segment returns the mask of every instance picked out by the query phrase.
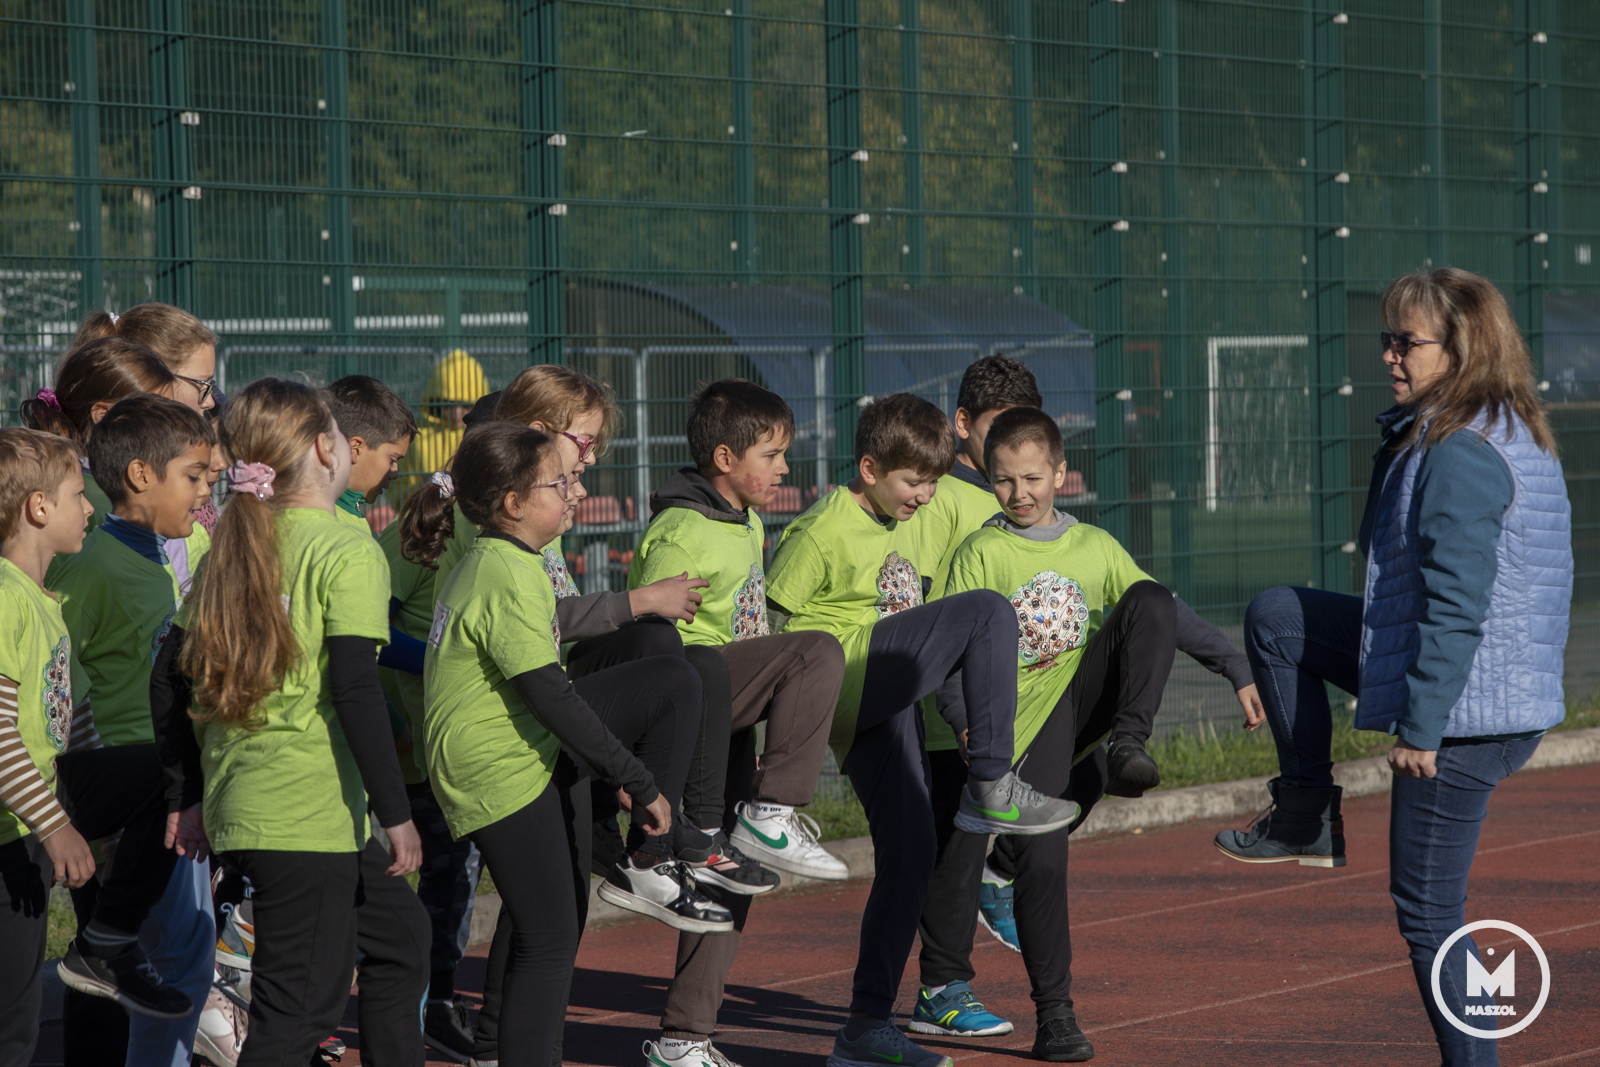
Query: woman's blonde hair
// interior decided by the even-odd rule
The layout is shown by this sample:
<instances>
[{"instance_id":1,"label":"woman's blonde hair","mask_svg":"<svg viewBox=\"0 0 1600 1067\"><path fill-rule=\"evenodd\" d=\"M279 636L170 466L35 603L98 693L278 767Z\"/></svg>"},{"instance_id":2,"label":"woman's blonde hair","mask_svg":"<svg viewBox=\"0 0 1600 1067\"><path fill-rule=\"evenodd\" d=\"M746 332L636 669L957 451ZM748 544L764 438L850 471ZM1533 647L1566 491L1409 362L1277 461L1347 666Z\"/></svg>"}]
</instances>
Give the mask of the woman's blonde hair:
<instances>
[{"instance_id":1,"label":"woman's blonde hair","mask_svg":"<svg viewBox=\"0 0 1600 1067\"><path fill-rule=\"evenodd\" d=\"M188 634L179 665L193 681L196 719L248 726L266 696L281 685L285 674L300 654L284 601L274 513L310 472L306 457L319 435L335 431L331 413L316 391L305 384L268 377L254 382L231 399L218 425L220 445L230 464L264 464L274 470L273 495L263 500L248 492L232 493L213 532L212 545L188 599Z\"/></svg>"},{"instance_id":2,"label":"woman's blonde hair","mask_svg":"<svg viewBox=\"0 0 1600 1067\"><path fill-rule=\"evenodd\" d=\"M596 438L596 455L603 453L610 437L617 427L619 415L611 388L581 372L561 365L546 364L531 367L521 372L502 393L495 409L495 420L513 421L528 425L539 421L551 435L565 431L585 413L598 410L602 413L602 424Z\"/></svg>"},{"instance_id":3,"label":"woman's blonde hair","mask_svg":"<svg viewBox=\"0 0 1600 1067\"><path fill-rule=\"evenodd\" d=\"M1417 416L1400 447L1419 443L1430 447L1467 427L1483 413L1487 420L1484 437L1503 419L1508 440L1514 430L1507 416L1514 414L1527 428L1540 448L1554 457L1558 448L1539 397L1529 352L1504 297L1488 279L1453 267L1403 275L1391 282L1382 296L1382 319L1391 331L1405 318L1414 314L1437 324L1439 335L1428 339L1441 343L1449 368L1411 401Z\"/></svg>"},{"instance_id":4,"label":"woman's blonde hair","mask_svg":"<svg viewBox=\"0 0 1600 1067\"><path fill-rule=\"evenodd\" d=\"M134 306L116 316L104 310L92 312L82 321L74 345L105 337L119 337L140 344L149 349L171 368L176 369L184 366L200 346L216 344L217 336L195 316L185 310L159 302L150 302Z\"/></svg>"}]
</instances>

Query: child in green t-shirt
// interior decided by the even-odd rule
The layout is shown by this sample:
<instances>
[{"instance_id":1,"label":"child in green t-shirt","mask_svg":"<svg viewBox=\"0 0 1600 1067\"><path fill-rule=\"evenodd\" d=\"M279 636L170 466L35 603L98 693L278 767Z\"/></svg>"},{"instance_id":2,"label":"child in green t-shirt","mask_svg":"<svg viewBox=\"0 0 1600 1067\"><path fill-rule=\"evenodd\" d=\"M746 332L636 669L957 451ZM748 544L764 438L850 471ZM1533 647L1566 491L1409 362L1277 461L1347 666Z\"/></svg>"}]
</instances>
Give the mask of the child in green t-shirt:
<instances>
[{"instance_id":1,"label":"child in green t-shirt","mask_svg":"<svg viewBox=\"0 0 1600 1067\"><path fill-rule=\"evenodd\" d=\"M1053 508L1067 473L1059 429L1047 413L1020 406L995 417L986 439L985 463L1002 511L964 541L952 558L948 588L953 597L970 590L990 590L1008 597L1020 634L1013 661L1018 693L1014 748L1040 791L1077 800L1085 814L1102 793L1135 797L1160 781L1155 764L1144 751L1177 648L1228 679L1247 708L1257 699L1248 664L1219 632L1152 579L1112 536ZM1001 838L989 860L1002 878L1015 878L1016 937L1031 980L1038 1021L1034 1054L1053 1062L1087 1059L1093 1050L1077 1023L1070 993L1070 936L1066 895L1068 831L1037 838ZM986 838L939 828L951 835L941 865L941 896L930 897L923 914L922 992L912 1027L921 1032L941 1033L941 1018L921 1005L939 985L966 983L973 975L970 957ZM1089 758L1109 739L1108 759Z\"/></svg>"},{"instance_id":2,"label":"child in green t-shirt","mask_svg":"<svg viewBox=\"0 0 1600 1067\"><path fill-rule=\"evenodd\" d=\"M149 964L137 941L139 929L171 878L175 856L161 845L167 817L153 745L101 748L88 705L89 684L78 662L56 597L44 588L45 568L56 553L78 553L90 511L75 448L61 437L26 429L0 429L0 946L0 1004L0 1060L27 1064L37 1035L50 887L57 879L76 889L97 875L88 842L122 832L121 844L102 880L91 918L59 966L63 981L82 992L115 999L135 1013L170 1019L189 1016L195 1008L189 997L165 984Z\"/></svg>"},{"instance_id":3,"label":"child in green t-shirt","mask_svg":"<svg viewBox=\"0 0 1600 1067\"><path fill-rule=\"evenodd\" d=\"M248 1050L266 1062L303 1062L341 1021L359 945L363 1053L379 1063L416 1063L423 1057L416 1009L423 995L430 932L425 911L404 879L421 861L420 843L409 812L377 671L377 647L388 640L387 573L374 539L335 518L337 498L349 487L349 447L318 392L299 383L267 377L232 397L218 425L231 497L219 520L213 546L151 672L151 706L175 821L170 835L180 852L212 850L251 883L255 938ZM388 849L368 834L369 814L386 831Z\"/></svg>"},{"instance_id":4,"label":"child in green t-shirt","mask_svg":"<svg viewBox=\"0 0 1600 1067\"><path fill-rule=\"evenodd\" d=\"M846 654L846 671L835 709L830 740L867 813L878 869L863 922L851 1017L837 1038L831 1064L842 1067L890 1060L929 1067L949 1062L911 1043L888 1021L920 915L936 851L918 700L960 670L966 721L952 724L964 741L970 769L956 824L976 832L1047 834L1070 823L1077 805L1037 793L1011 771L1013 720L1016 708L1015 616L1001 595L979 589L925 603L924 573L936 566L943 544L917 524L916 514L934 496L936 479L951 467L957 447L948 419L936 406L909 394L878 398L860 412L854 445L859 477L827 494L785 530L770 572L768 594L772 606L789 617L784 631L823 630L837 636Z\"/></svg>"},{"instance_id":5,"label":"child in green t-shirt","mask_svg":"<svg viewBox=\"0 0 1600 1067\"><path fill-rule=\"evenodd\" d=\"M822 630L771 635L767 619L764 571L764 528L756 509L769 506L788 468L783 456L795 433L792 411L778 395L743 379L712 382L692 396L686 433L696 466L682 469L651 496L652 520L636 548L629 573L630 587L687 573L709 582L693 620L678 623L689 656L708 653L725 663L726 687L707 687L703 739L685 791L684 816L715 837L719 853L692 870L697 880L726 903L734 917L735 933L711 936L680 932L677 972L667 994L660 1041L645 1044L646 1057L659 1065L717 1061L711 1041L725 980L734 960L752 896L776 886L778 879L744 853L771 867L819 879L847 879L848 868L817 843L815 824L795 810L811 802L824 758L833 702L842 680L845 660L837 639ZM754 752L754 726L766 721L766 743L758 765Z\"/></svg>"},{"instance_id":6,"label":"child in green t-shirt","mask_svg":"<svg viewBox=\"0 0 1600 1067\"><path fill-rule=\"evenodd\" d=\"M94 690L98 730L108 746L151 745L154 740L149 701L151 669L209 538L196 525L196 511L209 496L208 478L215 435L208 421L193 407L147 392L117 402L96 425L89 441L89 463L111 507L100 526L86 537L81 553L56 557L46 583L58 595L77 656ZM150 963L196 1004L204 1004L212 982L216 934L211 903L209 865L182 858L145 925L144 942L155 946ZM135 1062L170 1061L182 1050L192 1051L199 1013L179 1021L131 1020L127 1039ZM179 545L192 550L181 558L172 554Z\"/></svg>"},{"instance_id":7,"label":"child in green t-shirt","mask_svg":"<svg viewBox=\"0 0 1600 1067\"><path fill-rule=\"evenodd\" d=\"M939 478L938 491L917 520L927 524L943 544L929 599L945 595L951 561L961 543L999 510L984 468L983 444L991 424L1000 413L1015 407L1041 408L1043 400L1033 373L1012 356L996 354L978 359L966 368L959 386L953 424L960 447L948 473ZM954 891L965 897L967 862L951 854L952 837L950 828L968 772L957 740L939 705L960 701L960 679L954 677L923 702L932 795L938 830L939 853L929 884L926 914L942 913L942 899ZM988 1011L960 975L939 982L940 991L917 999L912 1025L920 1031L953 1036L996 1036L1011 1033L1012 1023ZM1012 893L1008 882L985 868L981 916L1002 941L1015 949L1009 921ZM940 951L925 923L922 938L922 958Z\"/></svg>"},{"instance_id":8,"label":"child in green t-shirt","mask_svg":"<svg viewBox=\"0 0 1600 1067\"><path fill-rule=\"evenodd\" d=\"M587 904L590 773L623 790L634 814L629 843L633 852L602 886L600 895L612 903L684 929L718 933L733 926L727 912L696 892L686 870L666 854L676 797L684 785L700 702L699 679L680 657L653 657L570 681L558 662L562 638L554 593L539 550L570 527L578 497L553 439L516 422L498 421L468 430L441 493L420 492L409 505L408 518L420 545L438 548L458 508L480 530L437 597L426 657L424 742L430 780L453 836L472 839L485 858L511 918L511 953L495 1040L497 1058L515 1063L553 1063L565 1014L567 991Z\"/></svg>"}]
</instances>

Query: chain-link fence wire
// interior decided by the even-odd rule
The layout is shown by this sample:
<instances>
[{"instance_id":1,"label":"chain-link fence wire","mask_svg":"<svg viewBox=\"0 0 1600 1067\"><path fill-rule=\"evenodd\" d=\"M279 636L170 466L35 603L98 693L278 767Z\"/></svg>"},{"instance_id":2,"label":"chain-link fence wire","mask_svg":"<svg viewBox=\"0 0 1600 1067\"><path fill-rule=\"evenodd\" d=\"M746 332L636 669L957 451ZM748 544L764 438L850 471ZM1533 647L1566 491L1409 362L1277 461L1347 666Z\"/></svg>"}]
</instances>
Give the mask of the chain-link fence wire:
<instances>
[{"instance_id":1,"label":"chain-link fence wire","mask_svg":"<svg viewBox=\"0 0 1600 1067\"><path fill-rule=\"evenodd\" d=\"M1070 446L1066 509L1111 531L1150 572L1235 636L1249 597L1275 583L1359 591L1362 562L1353 547L1376 438L1372 417L1390 403L1377 346L1379 292L1395 274L1448 262L1492 277L1517 310L1563 446L1579 565L1568 696L1585 699L1600 684L1595 417L1600 405L1600 298L1597 286L1600 10L1578 0L1146 0L655 0L541 0L500 8L449 0L206 5L177 0L11 0L0 7L0 418L41 385L84 311L160 298L193 309L219 333L219 377L230 390L264 374L380 376L429 418L449 420L452 404L423 400L446 354L464 349L494 389L531 363L563 359L611 384L625 416L567 552L585 588L620 585L652 488L684 461L684 400L699 382L736 373L775 387L797 410L790 485L768 524L774 530L847 472L855 406L862 396L910 388L951 410L962 367L989 351L1016 352L1034 368ZM1237 715L1228 687L1181 656L1160 719L1163 729Z\"/></svg>"}]
</instances>

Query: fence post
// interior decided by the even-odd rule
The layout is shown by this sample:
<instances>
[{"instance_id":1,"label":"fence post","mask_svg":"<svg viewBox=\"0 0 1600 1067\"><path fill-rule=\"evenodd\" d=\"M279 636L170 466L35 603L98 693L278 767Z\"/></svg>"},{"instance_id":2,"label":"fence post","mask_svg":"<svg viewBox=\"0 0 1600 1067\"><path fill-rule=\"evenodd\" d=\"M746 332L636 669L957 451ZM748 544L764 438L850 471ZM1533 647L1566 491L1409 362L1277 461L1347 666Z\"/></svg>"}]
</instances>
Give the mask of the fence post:
<instances>
[{"instance_id":1,"label":"fence post","mask_svg":"<svg viewBox=\"0 0 1600 1067\"><path fill-rule=\"evenodd\" d=\"M922 111L920 0L901 0L900 44L903 175L905 210L905 241L902 253L906 261L903 273L909 286L920 287L926 284L927 261L924 186Z\"/></svg>"},{"instance_id":2,"label":"fence post","mask_svg":"<svg viewBox=\"0 0 1600 1067\"><path fill-rule=\"evenodd\" d=\"M1197 398L1188 333L1187 310L1187 243L1186 212L1179 165L1181 158L1180 95L1177 0L1159 0L1157 9L1158 83L1160 122L1164 277L1166 288L1166 340L1162 346L1163 364L1174 398L1163 405L1174 495L1170 509L1174 592L1193 604L1195 597L1192 550L1192 522L1199 471L1196 463L1200 444L1195 435Z\"/></svg>"},{"instance_id":3,"label":"fence post","mask_svg":"<svg viewBox=\"0 0 1600 1067\"><path fill-rule=\"evenodd\" d=\"M350 230L350 55L345 50L347 35L345 0L322 0L322 21L319 34L322 51L322 98L327 107L322 116L328 159L328 315L332 322L335 344L347 345L356 339L356 299L354 277L355 242ZM329 374L345 371L344 361L337 358Z\"/></svg>"},{"instance_id":4,"label":"fence post","mask_svg":"<svg viewBox=\"0 0 1600 1067\"><path fill-rule=\"evenodd\" d=\"M860 161L856 158L861 146L859 0L826 0L826 57L831 297L836 450L843 454L852 451L858 411L857 400L866 393L863 252L860 226L868 223L861 206ZM852 476L848 459L839 465L841 483Z\"/></svg>"},{"instance_id":5,"label":"fence post","mask_svg":"<svg viewBox=\"0 0 1600 1067\"><path fill-rule=\"evenodd\" d=\"M1347 593L1352 587L1352 558L1341 550L1351 535L1349 511L1349 405L1339 388L1351 382L1347 375L1345 245L1350 232L1344 225L1343 190L1349 179L1344 172L1343 83L1343 25L1333 21L1340 8L1339 0L1307 0L1303 22L1304 204L1307 269L1308 369L1310 429L1311 520L1314 587Z\"/></svg>"},{"instance_id":6,"label":"fence post","mask_svg":"<svg viewBox=\"0 0 1600 1067\"><path fill-rule=\"evenodd\" d=\"M1547 195L1537 190L1548 187L1549 175L1544 131L1547 34L1544 24L1547 4L1542 0L1514 0L1514 142L1516 173L1514 198L1516 227L1522 232L1517 237L1514 264L1515 313L1530 350L1536 377L1542 378L1544 358L1543 303L1549 239L1545 209Z\"/></svg>"},{"instance_id":7,"label":"fence post","mask_svg":"<svg viewBox=\"0 0 1600 1067\"><path fill-rule=\"evenodd\" d=\"M1429 268L1449 265L1444 186L1443 148L1441 22L1441 0L1424 0L1423 27L1424 56L1423 71L1425 138L1425 161L1423 166L1427 208Z\"/></svg>"},{"instance_id":8,"label":"fence post","mask_svg":"<svg viewBox=\"0 0 1600 1067\"><path fill-rule=\"evenodd\" d=\"M153 133L152 168L156 184L158 264L157 298L187 309L194 310L192 209L186 194L193 178L189 128L181 121L189 101L188 6L186 0L150 0L150 46L149 69Z\"/></svg>"},{"instance_id":9,"label":"fence post","mask_svg":"<svg viewBox=\"0 0 1600 1067\"><path fill-rule=\"evenodd\" d=\"M561 152L567 141L562 131L563 105L560 60L561 17L559 0L523 0L521 22L523 57L522 115L525 141L524 168L529 272L527 302L530 359L535 363L563 363L565 327L565 294L561 268L560 219L566 208L560 201L562 191Z\"/></svg>"},{"instance_id":10,"label":"fence post","mask_svg":"<svg viewBox=\"0 0 1600 1067\"><path fill-rule=\"evenodd\" d=\"M742 284L755 284L757 266L753 207L755 200L755 169L753 147L753 68L750 11L750 0L731 0L732 21L730 52L730 75L733 90L734 180L734 201L742 210L735 212L734 259L738 281Z\"/></svg>"},{"instance_id":11,"label":"fence post","mask_svg":"<svg viewBox=\"0 0 1600 1067\"><path fill-rule=\"evenodd\" d=\"M1034 218L1033 59L1032 0L1011 0L1013 148L1016 222L1014 255L1015 294L1038 298L1038 285Z\"/></svg>"},{"instance_id":12,"label":"fence post","mask_svg":"<svg viewBox=\"0 0 1600 1067\"><path fill-rule=\"evenodd\" d=\"M70 9L69 54L73 164L74 176L81 180L74 187L75 258L78 277L78 315L83 315L105 304L102 271L102 245L101 212L99 103L94 0L72 0Z\"/></svg>"},{"instance_id":13,"label":"fence post","mask_svg":"<svg viewBox=\"0 0 1600 1067\"><path fill-rule=\"evenodd\" d=\"M1126 546L1130 535L1128 460L1126 449L1126 361L1124 357L1121 226L1120 176L1111 168L1121 159L1121 93L1120 16L1123 5L1117 0L1091 0L1089 15L1090 43L1090 143L1093 287L1092 305L1095 357L1096 522Z\"/></svg>"}]
</instances>

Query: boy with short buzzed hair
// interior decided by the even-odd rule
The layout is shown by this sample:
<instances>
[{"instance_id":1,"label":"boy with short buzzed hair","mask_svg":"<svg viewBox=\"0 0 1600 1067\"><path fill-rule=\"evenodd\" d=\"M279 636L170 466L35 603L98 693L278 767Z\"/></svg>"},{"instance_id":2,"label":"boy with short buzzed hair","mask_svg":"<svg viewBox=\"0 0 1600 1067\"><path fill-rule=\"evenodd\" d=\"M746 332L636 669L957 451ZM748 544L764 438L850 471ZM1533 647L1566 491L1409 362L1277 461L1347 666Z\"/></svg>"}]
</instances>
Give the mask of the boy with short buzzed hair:
<instances>
[{"instance_id":1,"label":"boy with short buzzed hair","mask_svg":"<svg viewBox=\"0 0 1600 1067\"><path fill-rule=\"evenodd\" d=\"M784 455L795 434L792 410L778 395L747 380L727 379L704 386L690 398L687 437L695 465L678 471L651 496L652 519L636 549L629 574L630 589L686 573L709 582L693 620L677 623L687 657L704 678L717 679L720 672L702 669L702 652L725 661L721 685L707 682L702 732L681 807L685 821L714 837L718 853L691 870L700 888L732 913L734 932L708 935L680 933L675 977L668 991L659 1041L645 1043L646 1060L660 1067L728 1063L710 1044L726 978L737 952L752 896L775 888L780 878L762 866L830 881L848 878L848 868L822 847L799 809L811 802L824 759L833 702L845 670L838 641L825 632L770 633L766 607L761 509L770 505L788 469ZM754 726L766 722L766 745L758 761L754 752Z\"/></svg>"},{"instance_id":2,"label":"boy with short buzzed hair","mask_svg":"<svg viewBox=\"0 0 1600 1067\"><path fill-rule=\"evenodd\" d=\"M365 507L391 481L417 432L417 423L409 406L392 390L376 378L363 375L350 375L335 381L320 392L350 445L352 466L350 487L338 502L338 516L348 522L353 518L367 529Z\"/></svg>"},{"instance_id":3,"label":"boy with short buzzed hair","mask_svg":"<svg viewBox=\"0 0 1600 1067\"><path fill-rule=\"evenodd\" d=\"M1011 771L1012 722L1016 708L1016 617L1002 596L980 589L925 603L927 578L944 544L918 523L917 512L934 497L937 480L955 461L956 437L940 409L908 393L878 398L860 412L855 439L857 478L827 494L786 528L772 567L768 595L773 608L788 617L784 632L821 629L837 636L846 654L846 672L836 705L830 741L867 813L878 869L863 918L850 1018L837 1036L829 1067L872 1067L886 1061L913 1067L948 1067L949 1059L914 1045L889 1021L935 858L934 824L918 700L960 670L964 702L953 706L965 719L951 724L966 741L971 770L956 819L975 833L1049 833L1070 823L1077 806L1036 792Z\"/></svg>"},{"instance_id":4,"label":"boy with short buzzed hair","mask_svg":"<svg viewBox=\"0 0 1600 1067\"><path fill-rule=\"evenodd\" d=\"M187 405L155 394L136 394L115 404L95 427L88 446L90 471L111 505L102 523L85 538L81 553L56 557L46 583L59 597L73 646L94 693L98 731L108 747L154 745L149 696L151 669L209 538L194 538L198 510L210 496L209 478L215 434L207 418ZM215 937L209 867L190 856L178 859L164 891L139 934L151 963L177 990L198 1004L205 1000L212 982ZM125 1062L131 1067L168 1067L191 1055L199 1015L173 1020L130 1017ZM181 558L172 551L181 544L188 550Z\"/></svg>"},{"instance_id":5,"label":"boy with short buzzed hair","mask_svg":"<svg viewBox=\"0 0 1600 1067\"><path fill-rule=\"evenodd\" d=\"M138 944L139 930L170 880L176 856L162 845L168 818L164 782L154 745L99 747L88 705L89 682L78 663L58 601L44 586L45 571L54 555L80 552L92 507L83 496L84 479L73 446L55 435L14 428L0 430L0 945L0 1004L0 1062L29 1063L37 1034L50 885L58 879L79 888L95 875L95 861L87 843L121 831L123 837L99 890L92 916L58 968L64 981L77 990L114 999L141 1015L174 1020L193 1013L192 1000L161 981Z\"/></svg>"},{"instance_id":6,"label":"boy with short buzzed hair","mask_svg":"<svg viewBox=\"0 0 1600 1067\"><path fill-rule=\"evenodd\" d=\"M1006 595L1020 634L1011 662L1018 689L1014 747L1040 790L1056 797L1080 796L1091 805L1101 789L1100 769L1085 758L1109 738L1115 789L1118 770L1139 788L1160 780L1144 751L1177 648L1230 679L1246 708L1257 699L1246 660L1218 631L1145 573L1113 536L1053 508L1067 473L1059 428L1044 411L1018 407L995 417L987 437L985 461L1001 511L965 540L951 560L947 596L961 596L975 589ZM1066 897L1068 832L1033 838L1002 838L992 858L1016 881L1016 928L1038 1018L1034 1055L1049 1062L1077 1062L1092 1057L1093 1048L1078 1026L1071 996L1070 947ZM922 991L912 1029L930 1033L939 1016L921 1009L931 989L968 982L979 873L987 841L956 828L940 862L947 896L929 900L923 915ZM1087 774L1090 789L1083 795L1075 784ZM965 863L964 879L948 868ZM1145 768L1124 753L1143 757Z\"/></svg>"}]
</instances>

